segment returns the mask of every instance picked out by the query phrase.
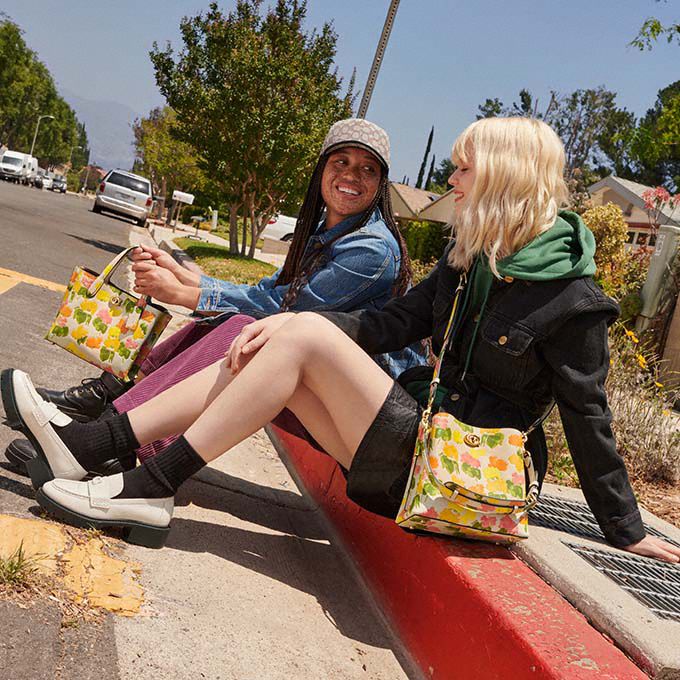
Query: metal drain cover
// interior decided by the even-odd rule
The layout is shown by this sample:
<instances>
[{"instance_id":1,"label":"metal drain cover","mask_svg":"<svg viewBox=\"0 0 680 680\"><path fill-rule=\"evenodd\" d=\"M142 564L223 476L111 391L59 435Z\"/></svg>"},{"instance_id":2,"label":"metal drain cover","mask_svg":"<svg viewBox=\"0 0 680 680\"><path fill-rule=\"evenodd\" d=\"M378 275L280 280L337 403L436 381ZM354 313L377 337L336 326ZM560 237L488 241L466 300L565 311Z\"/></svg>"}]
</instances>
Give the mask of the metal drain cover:
<instances>
[{"instance_id":1,"label":"metal drain cover","mask_svg":"<svg viewBox=\"0 0 680 680\"><path fill-rule=\"evenodd\" d=\"M677 565L667 564L648 558L597 549L564 542L568 547L646 606L659 618L680 622L680 570Z\"/></svg>"},{"instance_id":2,"label":"metal drain cover","mask_svg":"<svg viewBox=\"0 0 680 680\"><path fill-rule=\"evenodd\" d=\"M530 524L561 531L572 535L601 540L605 539L595 518L587 504L579 501L565 499L549 495L542 495L537 506L530 513L529 518ZM646 533L659 537L679 547L680 543L670 538L655 528L645 524Z\"/></svg>"}]
</instances>

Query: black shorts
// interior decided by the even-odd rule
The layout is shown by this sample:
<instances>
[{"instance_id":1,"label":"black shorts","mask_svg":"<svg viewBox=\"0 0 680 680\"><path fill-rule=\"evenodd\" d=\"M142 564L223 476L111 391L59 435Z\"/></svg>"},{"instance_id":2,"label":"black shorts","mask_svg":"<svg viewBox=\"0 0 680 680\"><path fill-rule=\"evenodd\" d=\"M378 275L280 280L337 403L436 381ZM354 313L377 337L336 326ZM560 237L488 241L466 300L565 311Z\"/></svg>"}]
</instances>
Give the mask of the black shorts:
<instances>
[{"instance_id":1,"label":"black shorts","mask_svg":"<svg viewBox=\"0 0 680 680\"><path fill-rule=\"evenodd\" d=\"M395 382L382 406L358 447L347 475L347 496L366 510L394 519L398 511L406 488L415 446L422 410L417 401Z\"/></svg>"}]
</instances>

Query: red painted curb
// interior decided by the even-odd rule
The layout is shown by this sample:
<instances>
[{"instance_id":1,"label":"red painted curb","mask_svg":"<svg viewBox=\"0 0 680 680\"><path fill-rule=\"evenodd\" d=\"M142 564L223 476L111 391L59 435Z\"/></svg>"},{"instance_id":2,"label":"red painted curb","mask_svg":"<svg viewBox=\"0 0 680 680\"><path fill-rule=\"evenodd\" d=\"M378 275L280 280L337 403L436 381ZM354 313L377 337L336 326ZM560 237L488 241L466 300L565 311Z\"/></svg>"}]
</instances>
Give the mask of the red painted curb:
<instances>
[{"instance_id":1,"label":"red painted curb","mask_svg":"<svg viewBox=\"0 0 680 680\"><path fill-rule=\"evenodd\" d=\"M367 512L346 498L344 478L333 459L313 449L308 443L273 425L268 431L280 453L291 463L306 489L323 510L347 546L380 604L425 676L440 680L463 678L490 680L556 679L641 680L648 677L615 646L592 627L580 613L506 548L482 543L419 536L400 529L394 522Z\"/></svg>"}]
</instances>

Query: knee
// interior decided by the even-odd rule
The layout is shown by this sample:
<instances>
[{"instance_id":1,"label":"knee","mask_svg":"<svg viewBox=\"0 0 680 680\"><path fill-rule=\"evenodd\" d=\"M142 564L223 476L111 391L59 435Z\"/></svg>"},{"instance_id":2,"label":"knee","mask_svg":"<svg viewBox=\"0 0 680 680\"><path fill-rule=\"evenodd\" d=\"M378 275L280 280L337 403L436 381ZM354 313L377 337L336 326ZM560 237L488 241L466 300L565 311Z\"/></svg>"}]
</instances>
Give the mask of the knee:
<instances>
[{"instance_id":1,"label":"knee","mask_svg":"<svg viewBox=\"0 0 680 680\"><path fill-rule=\"evenodd\" d=\"M336 326L323 317L312 312L300 312L276 333L291 347L294 347L308 356L320 349L326 352L333 344L333 337L343 333Z\"/></svg>"}]
</instances>

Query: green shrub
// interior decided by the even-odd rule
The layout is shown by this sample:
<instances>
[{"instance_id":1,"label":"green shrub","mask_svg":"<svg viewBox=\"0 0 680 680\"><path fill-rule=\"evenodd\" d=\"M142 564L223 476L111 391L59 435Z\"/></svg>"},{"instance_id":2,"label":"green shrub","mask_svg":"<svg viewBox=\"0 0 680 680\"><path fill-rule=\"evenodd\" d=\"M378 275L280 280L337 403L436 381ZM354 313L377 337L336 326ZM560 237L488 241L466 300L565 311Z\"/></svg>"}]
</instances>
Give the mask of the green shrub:
<instances>
[{"instance_id":1,"label":"green shrub","mask_svg":"<svg viewBox=\"0 0 680 680\"><path fill-rule=\"evenodd\" d=\"M440 258L449 239L449 229L443 224L424 221L400 221L400 229L406 243L408 252L412 260L419 260L423 262L429 262Z\"/></svg>"}]
</instances>

